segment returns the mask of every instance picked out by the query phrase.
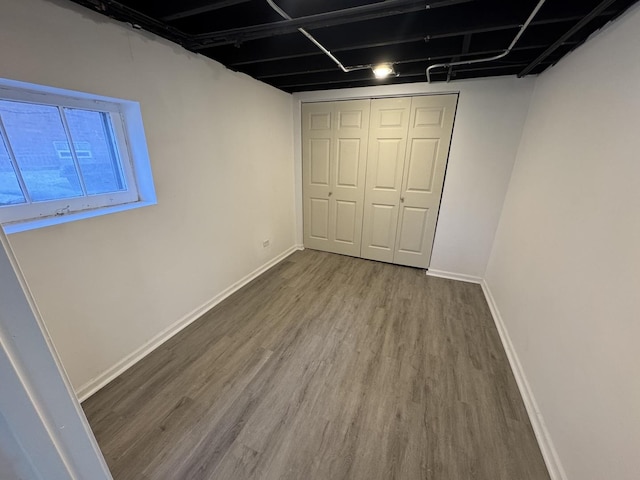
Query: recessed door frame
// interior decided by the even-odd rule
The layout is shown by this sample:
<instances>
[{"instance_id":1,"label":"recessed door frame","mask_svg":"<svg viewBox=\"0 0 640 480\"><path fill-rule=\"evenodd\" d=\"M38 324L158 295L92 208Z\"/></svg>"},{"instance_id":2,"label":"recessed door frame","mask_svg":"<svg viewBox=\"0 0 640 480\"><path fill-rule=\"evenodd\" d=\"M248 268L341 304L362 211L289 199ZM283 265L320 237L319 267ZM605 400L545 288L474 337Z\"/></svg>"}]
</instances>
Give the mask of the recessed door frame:
<instances>
[{"instance_id":1,"label":"recessed door frame","mask_svg":"<svg viewBox=\"0 0 640 480\"><path fill-rule=\"evenodd\" d=\"M458 108L461 94L460 90L451 89L451 85L445 83L433 84L407 83L409 84L380 86L306 92L302 92L293 94L294 102L293 108L294 114L294 162L295 196L296 243L299 248L304 247L303 236L303 210L302 147L302 103L332 102L347 100L409 97L435 95L458 95ZM447 177L445 169L444 183L439 205L434 238L437 236L442 198L446 184ZM451 151L451 143L448 150ZM447 170L449 157L447 160Z\"/></svg>"}]
</instances>

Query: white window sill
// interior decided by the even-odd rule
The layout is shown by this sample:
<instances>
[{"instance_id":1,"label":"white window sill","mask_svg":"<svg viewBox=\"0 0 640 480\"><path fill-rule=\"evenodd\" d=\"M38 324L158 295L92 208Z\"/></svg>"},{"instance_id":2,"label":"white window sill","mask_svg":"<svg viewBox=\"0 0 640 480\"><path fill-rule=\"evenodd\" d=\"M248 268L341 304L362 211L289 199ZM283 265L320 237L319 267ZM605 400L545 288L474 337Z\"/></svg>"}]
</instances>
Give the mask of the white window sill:
<instances>
[{"instance_id":1,"label":"white window sill","mask_svg":"<svg viewBox=\"0 0 640 480\"><path fill-rule=\"evenodd\" d=\"M155 205L157 201L139 201L135 202L106 207L103 207L92 210L87 210L65 214L65 215L54 216L24 221L5 224L2 227L7 235L46 227L109 214Z\"/></svg>"}]
</instances>

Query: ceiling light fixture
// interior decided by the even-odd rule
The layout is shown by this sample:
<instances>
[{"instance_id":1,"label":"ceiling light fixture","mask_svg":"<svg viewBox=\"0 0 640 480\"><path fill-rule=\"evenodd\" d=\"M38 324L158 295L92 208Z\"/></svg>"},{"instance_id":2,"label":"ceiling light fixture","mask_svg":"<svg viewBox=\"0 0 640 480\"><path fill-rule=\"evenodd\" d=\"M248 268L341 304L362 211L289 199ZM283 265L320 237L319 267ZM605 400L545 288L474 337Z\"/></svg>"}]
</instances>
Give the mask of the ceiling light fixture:
<instances>
[{"instance_id":1,"label":"ceiling light fixture","mask_svg":"<svg viewBox=\"0 0 640 480\"><path fill-rule=\"evenodd\" d=\"M393 75L395 74L393 66L391 63L386 63L382 64L379 64L372 67L373 72L376 78L381 79L388 77L389 75Z\"/></svg>"}]
</instances>

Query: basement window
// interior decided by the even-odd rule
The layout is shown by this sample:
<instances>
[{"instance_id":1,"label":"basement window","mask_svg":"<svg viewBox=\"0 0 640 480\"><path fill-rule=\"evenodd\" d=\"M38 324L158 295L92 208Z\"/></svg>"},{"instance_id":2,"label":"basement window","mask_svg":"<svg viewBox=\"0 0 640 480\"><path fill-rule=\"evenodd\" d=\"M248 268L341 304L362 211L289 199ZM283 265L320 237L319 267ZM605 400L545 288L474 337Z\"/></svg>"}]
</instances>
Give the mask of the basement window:
<instances>
[{"instance_id":1,"label":"basement window","mask_svg":"<svg viewBox=\"0 0 640 480\"><path fill-rule=\"evenodd\" d=\"M154 204L156 200L139 104L134 102L51 88L0 79L0 221L7 234Z\"/></svg>"}]
</instances>

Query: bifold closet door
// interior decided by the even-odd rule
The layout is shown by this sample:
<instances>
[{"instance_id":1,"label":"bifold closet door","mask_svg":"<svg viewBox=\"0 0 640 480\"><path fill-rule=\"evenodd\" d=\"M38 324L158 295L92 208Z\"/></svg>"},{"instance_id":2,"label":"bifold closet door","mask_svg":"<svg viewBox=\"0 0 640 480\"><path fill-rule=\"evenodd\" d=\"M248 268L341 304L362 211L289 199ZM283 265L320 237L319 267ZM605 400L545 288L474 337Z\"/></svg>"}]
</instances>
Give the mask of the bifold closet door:
<instances>
[{"instance_id":1,"label":"bifold closet door","mask_svg":"<svg viewBox=\"0 0 640 480\"><path fill-rule=\"evenodd\" d=\"M382 261L426 269L429 265L457 101L457 95L433 95L408 98L372 100L364 212L362 257Z\"/></svg>"},{"instance_id":2,"label":"bifold closet door","mask_svg":"<svg viewBox=\"0 0 640 480\"><path fill-rule=\"evenodd\" d=\"M393 259L393 263L422 268L428 268L430 260L448 156L458 95L433 95L412 98L403 175L400 196L400 204Z\"/></svg>"},{"instance_id":3,"label":"bifold closet door","mask_svg":"<svg viewBox=\"0 0 640 480\"><path fill-rule=\"evenodd\" d=\"M433 95L426 96L302 104L302 128L304 244L309 248L428 269L430 259L457 103L457 95Z\"/></svg>"},{"instance_id":4,"label":"bifold closet door","mask_svg":"<svg viewBox=\"0 0 640 480\"><path fill-rule=\"evenodd\" d=\"M369 132L364 215L361 256L364 258L392 263L394 258L397 225L400 200L411 103L411 97L375 99L371 101L371 119Z\"/></svg>"},{"instance_id":5,"label":"bifold closet door","mask_svg":"<svg viewBox=\"0 0 640 480\"><path fill-rule=\"evenodd\" d=\"M302 129L304 245L309 248L360 257L368 135L369 129L370 100L362 100L326 103L302 104Z\"/></svg>"}]
</instances>

